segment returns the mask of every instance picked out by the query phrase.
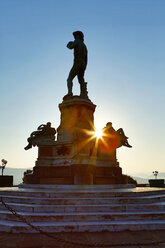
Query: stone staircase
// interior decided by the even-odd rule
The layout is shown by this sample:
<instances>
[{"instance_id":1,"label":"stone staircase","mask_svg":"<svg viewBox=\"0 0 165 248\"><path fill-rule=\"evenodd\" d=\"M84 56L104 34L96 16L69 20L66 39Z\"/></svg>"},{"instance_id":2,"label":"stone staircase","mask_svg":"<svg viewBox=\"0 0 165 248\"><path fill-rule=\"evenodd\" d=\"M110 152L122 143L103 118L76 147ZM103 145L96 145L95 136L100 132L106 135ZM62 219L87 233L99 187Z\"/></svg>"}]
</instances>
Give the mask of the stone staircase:
<instances>
[{"instance_id":1,"label":"stone staircase","mask_svg":"<svg viewBox=\"0 0 165 248\"><path fill-rule=\"evenodd\" d=\"M97 186L91 185L85 187L77 186L57 186L51 187L42 185L44 186L40 186L32 188L1 188L0 193L0 199L2 196L2 200L0 203L0 232L13 233L36 233L37 231L19 218L5 207L3 202L12 209L20 216L21 216L29 223L43 231L48 233L65 232L96 232L107 231L111 232L128 230L132 231L151 230L165 230L165 189L151 188L138 188L118 189L108 188L108 186Z\"/></svg>"}]
</instances>

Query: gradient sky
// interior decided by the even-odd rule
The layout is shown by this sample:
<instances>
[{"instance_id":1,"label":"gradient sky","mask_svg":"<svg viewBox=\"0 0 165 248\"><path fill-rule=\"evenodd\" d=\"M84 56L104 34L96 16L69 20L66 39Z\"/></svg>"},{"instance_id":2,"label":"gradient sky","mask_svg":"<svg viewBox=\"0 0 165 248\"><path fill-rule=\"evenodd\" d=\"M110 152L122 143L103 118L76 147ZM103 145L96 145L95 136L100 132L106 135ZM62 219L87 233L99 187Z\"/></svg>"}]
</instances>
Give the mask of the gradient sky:
<instances>
[{"instance_id":1,"label":"gradient sky","mask_svg":"<svg viewBox=\"0 0 165 248\"><path fill-rule=\"evenodd\" d=\"M73 52L66 48L66 42L73 40L72 32L78 30L84 31L85 41L88 48L89 60L85 76L88 86L89 97L97 107L95 113L95 127L103 127L111 120L115 129L122 127L129 138L132 149L124 147L118 149L118 160L125 173L150 173L154 170L165 172L165 82L165 0L51 0L0 0L0 89L1 95L0 100L1 104L0 113L1 118L0 125L0 159L8 159L8 167L26 168L25 167L34 167L37 156L37 147L25 152L24 148L27 144L26 139L40 124L50 121L56 129L60 123L60 113L57 105L62 102L62 98L67 92L66 79L73 62ZM73 87L74 94L79 94L79 85L76 78Z\"/></svg>"}]
</instances>

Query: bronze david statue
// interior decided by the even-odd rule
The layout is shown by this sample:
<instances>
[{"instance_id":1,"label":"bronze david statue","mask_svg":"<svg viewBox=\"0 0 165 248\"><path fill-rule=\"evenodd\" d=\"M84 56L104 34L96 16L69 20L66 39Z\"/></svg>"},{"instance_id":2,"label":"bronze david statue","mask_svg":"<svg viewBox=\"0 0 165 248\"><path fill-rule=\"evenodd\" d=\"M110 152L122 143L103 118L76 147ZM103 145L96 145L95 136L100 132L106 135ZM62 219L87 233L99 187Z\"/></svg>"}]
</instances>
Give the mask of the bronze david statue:
<instances>
[{"instance_id":1,"label":"bronze david statue","mask_svg":"<svg viewBox=\"0 0 165 248\"><path fill-rule=\"evenodd\" d=\"M70 71L67 80L68 93L65 97L64 95L64 100L71 98L73 95L72 91L73 83L73 79L77 76L79 84L80 84L80 97L88 99L87 92L87 84L84 79L84 74L86 69L87 63L87 55L88 53L86 45L84 43L84 34L80 31L75 31L74 33L73 31L74 41L71 41L67 44L67 48L70 49L74 49L74 61L73 66Z\"/></svg>"}]
</instances>

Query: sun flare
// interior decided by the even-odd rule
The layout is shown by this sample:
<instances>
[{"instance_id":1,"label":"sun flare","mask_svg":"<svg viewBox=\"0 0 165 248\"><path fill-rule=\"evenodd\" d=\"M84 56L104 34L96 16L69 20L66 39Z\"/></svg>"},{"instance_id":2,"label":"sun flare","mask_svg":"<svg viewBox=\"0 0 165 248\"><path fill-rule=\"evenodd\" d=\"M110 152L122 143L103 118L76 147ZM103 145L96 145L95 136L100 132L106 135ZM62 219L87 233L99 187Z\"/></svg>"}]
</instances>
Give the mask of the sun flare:
<instances>
[{"instance_id":1,"label":"sun flare","mask_svg":"<svg viewBox=\"0 0 165 248\"><path fill-rule=\"evenodd\" d=\"M96 129L95 132L95 136L98 140L99 139L102 137L103 133L102 134L102 129Z\"/></svg>"}]
</instances>

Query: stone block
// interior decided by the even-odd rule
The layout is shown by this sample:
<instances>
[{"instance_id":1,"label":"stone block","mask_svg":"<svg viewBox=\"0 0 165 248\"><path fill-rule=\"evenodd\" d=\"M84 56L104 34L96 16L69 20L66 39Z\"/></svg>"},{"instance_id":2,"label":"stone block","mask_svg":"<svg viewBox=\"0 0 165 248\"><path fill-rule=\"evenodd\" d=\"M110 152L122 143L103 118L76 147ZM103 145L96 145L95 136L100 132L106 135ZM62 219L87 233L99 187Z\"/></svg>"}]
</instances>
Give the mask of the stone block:
<instances>
[{"instance_id":1,"label":"stone block","mask_svg":"<svg viewBox=\"0 0 165 248\"><path fill-rule=\"evenodd\" d=\"M99 177L95 178L95 182L94 180L95 184L103 184L101 185L108 184L116 184L117 182L117 178L113 176L111 177L107 177L109 176L105 177Z\"/></svg>"},{"instance_id":2,"label":"stone block","mask_svg":"<svg viewBox=\"0 0 165 248\"><path fill-rule=\"evenodd\" d=\"M39 157L44 157L47 156L45 157L49 156L53 156L53 147L51 146L43 146L39 147Z\"/></svg>"},{"instance_id":3,"label":"stone block","mask_svg":"<svg viewBox=\"0 0 165 248\"><path fill-rule=\"evenodd\" d=\"M150 179L149 181L150 187L164 187L164 179Z\"/></svg>"},{"instance_id":4,"label":"stone block","mask_svg":"<svg viewBox=\"0 0 165 248\"><path fill-rule=\"evenodd\" d=\"M3 175L5 176L0 176L0 187L12 187L13 185L13 176Z\"/></svg>"},{"instance_id":5,"label":"stone block","mask_svg":"<svg viewBox=\"0 0 165 248\"><path fill-rule=\"evenodd\" d=\"M40 178L39 181L40 179L39 183L42 184L53 184L57 185L55 184L61 185L59 184L64 185L69 185L73 183L70 177L64 177L62 178Z\"/></svg>"}]
</instances>

